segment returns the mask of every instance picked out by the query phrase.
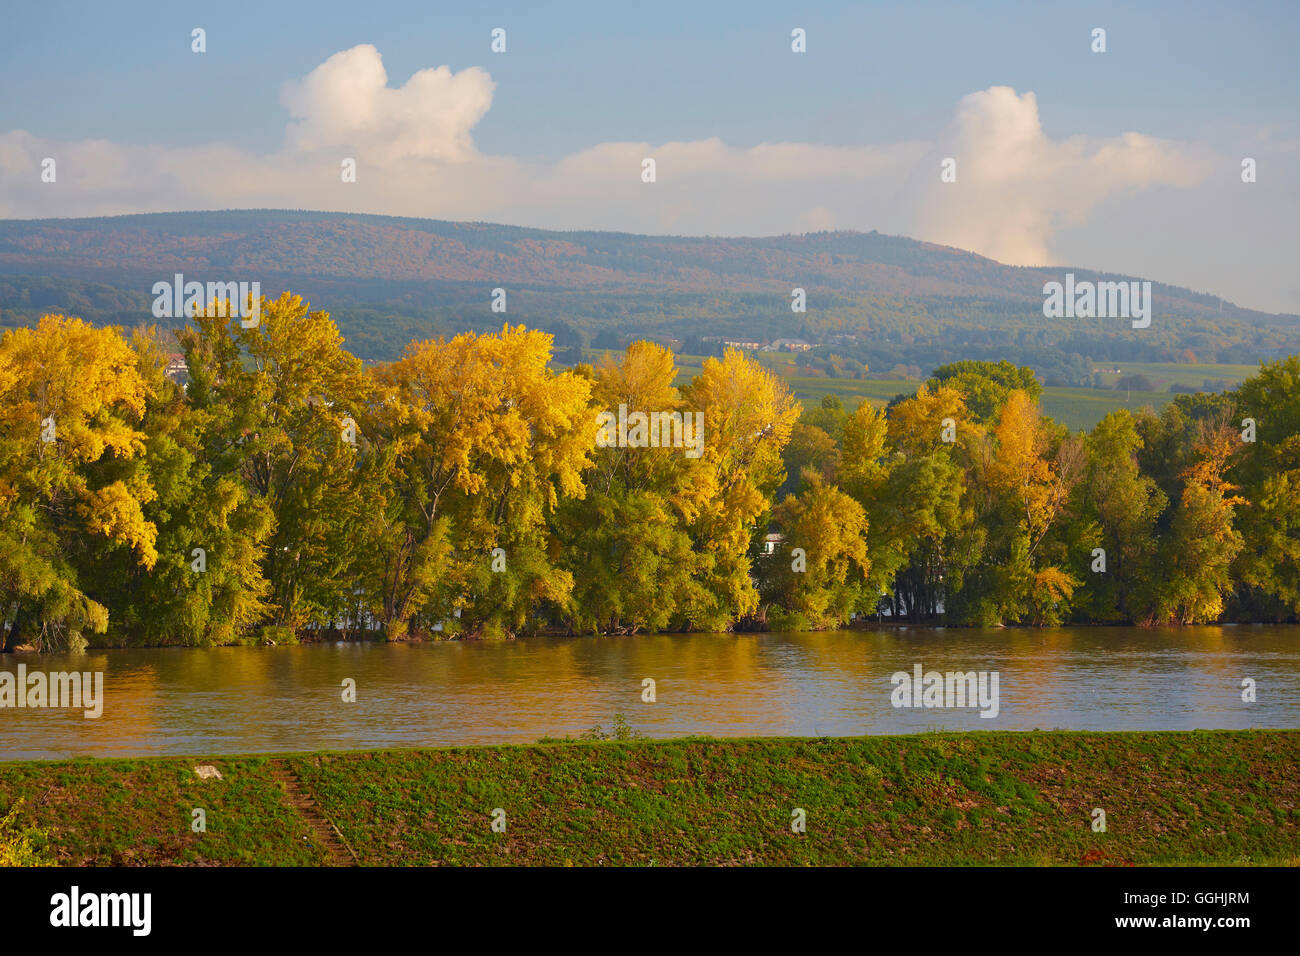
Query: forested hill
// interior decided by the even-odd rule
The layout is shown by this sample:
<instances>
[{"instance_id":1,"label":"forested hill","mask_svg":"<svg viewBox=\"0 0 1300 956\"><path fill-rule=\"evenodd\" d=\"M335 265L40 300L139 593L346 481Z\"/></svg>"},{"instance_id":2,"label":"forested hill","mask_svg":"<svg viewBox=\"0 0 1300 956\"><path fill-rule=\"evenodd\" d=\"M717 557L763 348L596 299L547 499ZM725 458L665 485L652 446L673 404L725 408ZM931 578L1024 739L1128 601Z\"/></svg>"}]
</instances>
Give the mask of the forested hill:
<instances>
[{"instance_id":1,"label":"forested hill","mask_svg":"<svg viewBox=\"0 0 1300 956\"><path fill-rule=\"evenodd\" d=\"M306 279L465 282L547 288L564 291L654 290L662 293L773 292L786 296L794 285L845 293L869 293L908 297L984 297L1041 307L1043 282L1060 278L1067 268L1018 268L953 248L877 233L833 232L760 238L664 237L602 232L559 232L500 225L348 214L278 211L224 211L67 220L0 221L0 272L111 280L125 273L157 273L184 269L253 275L260 273ZM1218 298L1170 286L1155 286L1167 309L1218 315ZM1266 316L1224 304L1225 314L1265 321ZM1086 270L1073 269L1078 279L1094 275Z\"/></svg>"},{"instance_id":2,"label":"forested hill","mask_svg":"<svg viewBox=\"0 0 1300 956\"><path fill-rule=\"evenodd\" d=\"M1251 312L1202 293L1155 283L1153 327L1135 331L1123 319L1045 319L1042 286L1073 271L1077 280L1135 278L1099 275L1083 268L1015 268L957 249L876 233L833 232L761 238L667 237L595 232L559 232L490 224L302 211L223 211L155 214L91 219L0 221L0 325L30 324L42 311L63 311L95 321L133 325L150 319L151 285L178 272L199 281L259 280L266 295L290 289L333 313L356 353L368 358L391 358L411 339L466 329L488 330L508 319L556 331L557 345L616 344L634 337L765 340L783 337L805 339L878 366L892 360L927 365L958 357L1007 357L1038 365L1036 354L1178 361L1190 350L1198 361L1253 361L1296 348L1300 318ZM807 290L808 312L792 313L789 296L795 286ZM507 315L490 310L491 289L507 289Z\"/></svg>"}]
</instances>

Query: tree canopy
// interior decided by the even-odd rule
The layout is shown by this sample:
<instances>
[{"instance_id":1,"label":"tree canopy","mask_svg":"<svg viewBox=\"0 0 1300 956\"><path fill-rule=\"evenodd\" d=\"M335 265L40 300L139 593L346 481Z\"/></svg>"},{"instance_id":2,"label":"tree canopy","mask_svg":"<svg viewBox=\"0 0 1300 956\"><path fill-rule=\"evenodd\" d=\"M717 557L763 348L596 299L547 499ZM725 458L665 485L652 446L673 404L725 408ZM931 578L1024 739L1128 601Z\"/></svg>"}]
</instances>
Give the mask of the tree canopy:
<instances>
[{"instance_id":1,"label":"tree canopy","mask_svg":"<svg viewBox=\"0 0 1300 956\"><path fill-rule=\"evenodd\" d=\"M668 347L637 340L599 365L556 370L552 335L523 325L411 343L398 360L366 366L351 354L329 315L288 294L266 301L253 328L213 310L191 316L178 335L142 328L129 334L56 314L0 338L0 590L7 648L102 643L218 644L367 632L395 640L433 634L475 637L546 631L599 633L841 625L856 615L959 624L1152 623L1296 619L1300 609L1300 358L1267 365L1233 393L1182 395L1160 413L1115 411L1088 433L1073 434L1041 413L1034 374L1009 362L942 365L916 393L883 409L828 399L805 411L779 379L743 353L727 348L684 384ZM166 375L171 348L183 353L189 377L181 384ZM599 440L602 416L619 420L616 441Z\"/></svg>"}]
</instances>

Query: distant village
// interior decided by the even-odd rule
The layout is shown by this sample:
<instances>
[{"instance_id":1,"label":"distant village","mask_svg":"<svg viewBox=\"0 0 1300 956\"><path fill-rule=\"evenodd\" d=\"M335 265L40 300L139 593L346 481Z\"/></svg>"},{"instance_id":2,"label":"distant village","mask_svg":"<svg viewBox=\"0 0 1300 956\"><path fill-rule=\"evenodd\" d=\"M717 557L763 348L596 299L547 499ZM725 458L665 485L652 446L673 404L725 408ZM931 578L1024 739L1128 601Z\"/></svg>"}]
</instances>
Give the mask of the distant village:
<instances>
[{"instance_id":1,"label":"distant village","mask_svg":"<svg viewBox=\"0 0 1300 956\"><path fill-rule=\"evenodd\" d=\"M753 341L731 340L720 337L704 337L703 341L710 342L717 342L727 347L753 351L772 352L805 352L814 348L813 344L800 339L780 338L767 342Z\"/></svg>"}]
</instances>

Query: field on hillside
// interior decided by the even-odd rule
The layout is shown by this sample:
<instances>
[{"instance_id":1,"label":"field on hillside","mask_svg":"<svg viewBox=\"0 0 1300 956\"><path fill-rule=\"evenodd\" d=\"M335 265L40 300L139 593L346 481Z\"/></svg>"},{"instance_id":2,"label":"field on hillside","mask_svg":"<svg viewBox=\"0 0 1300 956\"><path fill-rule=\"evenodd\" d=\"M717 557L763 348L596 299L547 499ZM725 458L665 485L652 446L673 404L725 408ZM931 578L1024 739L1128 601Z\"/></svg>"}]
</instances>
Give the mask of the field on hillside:
<instances>
[{"instance_id":1,"label":"field on hillside","mask_svg":"<svg viewBox=\"0 0 1300 956\"><path fill-rule=\"evenodd\" d=\"M1072 430L1090 429L1106 415L1120 407L1136 412L1147 406L1158 411L1176 396L1166 390L1169 384L1177 383L1199 387L1206 380L1220 380L1234 386L1257 370L1249 365L1183 365L1168 363L1130 363L1120 366L1123 375L1145 374L1160 391L1122 391L1106 389L1047 387L1043 391L1042 404L1045 413ZM785 378L794 395L807 406L816 405L827 395L836 394L850 410L865 400L881 408L895 396L913 394L920 383L916 381L836 378L796 375L795 355L788 353L768 353L753 353L758 362ZM678 355L679 384L686 384L701 371L703 357ZM586 359L599 364L606 352L587 349ZM1103 376L1115 382L1121 375L1103 372Z\"/></svg>"},{"instance_id":2,"label":"field on hillside","mask_svg":"<svg viewBox=\"0 0 1300 956\"><path fill-rule=\"evenodd\" d=\"M1136 412L1148 406L1158 411L1176 396L1168 392L1133 392L1080 388L1045 388L1041 400L1044 413L1074 431L1093 428L1104 416L1121 407ZM806 405L816 405L828 394L837 394L848 409L855 409L864 399L881 408L897 394L911 395L921 383L900 381L791 377L786 379L797 398Z\"/></svg>"},{"instance_id":3,"label":"field on hillside","mask_svg":"<svg viewBox=\"0 0 1300 956\"><path fill-rule=\"evenodd\" d=\"M1258 371L1258 366L1238 364L1128 363L1094 363L1104 383L1111 387L1122 377L1142 374L1149 379L1157 391L1164 391L1174 384L1201 388L1207 381L1221 383L1223 387L1233 387Z\"/></svg>"}]
</instances>

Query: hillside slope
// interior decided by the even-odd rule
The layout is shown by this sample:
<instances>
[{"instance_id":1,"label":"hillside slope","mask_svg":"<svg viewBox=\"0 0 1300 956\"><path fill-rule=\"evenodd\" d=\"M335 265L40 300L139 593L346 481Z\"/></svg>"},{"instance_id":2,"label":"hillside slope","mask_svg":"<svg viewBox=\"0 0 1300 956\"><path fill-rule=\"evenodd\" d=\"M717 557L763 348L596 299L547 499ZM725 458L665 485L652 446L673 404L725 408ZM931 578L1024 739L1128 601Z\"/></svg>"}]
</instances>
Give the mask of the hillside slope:
<instances>
[{"instance_id":1,"label":"hillside slope","mask_svg":"<svg viewBox=\"0 0 1300 956\"><path fill-rule=\"evenodd\" d=\"M392 357L412 338L521 321L559 332L558 345L576 345L606 333L605 345L635 337L800 338L827 344L875 367L891 361L932 364L948 355L1011 357L1047 350L1099 359L1176 361L1189 349L1202 361L1253 362L1296 346L1300 318L1255 312L1185 289L1153 282L1154 322L1140 333L1122 319L1046 319L1042 314L1043 284L1073 272L1078 280L1108 278L1084 269L1011 267L961 250L884 234L841 232L759 238L671 237L592 232L558 232L489 224L301 211L223 211L139 215L96 219L0 221L0 325L27 324L49 309L74 313L94 321L128 324L151 320L152 284L182 272L187 279L260 281L266 295L289 289L334 313L356 352L368 358ZM506 288L509 308L504 316L489 309L492 288ZM807 290L808 312L792 313L789 298L795 286Z\"/></svg>"}]
</instances>

